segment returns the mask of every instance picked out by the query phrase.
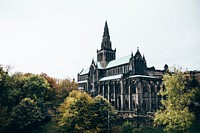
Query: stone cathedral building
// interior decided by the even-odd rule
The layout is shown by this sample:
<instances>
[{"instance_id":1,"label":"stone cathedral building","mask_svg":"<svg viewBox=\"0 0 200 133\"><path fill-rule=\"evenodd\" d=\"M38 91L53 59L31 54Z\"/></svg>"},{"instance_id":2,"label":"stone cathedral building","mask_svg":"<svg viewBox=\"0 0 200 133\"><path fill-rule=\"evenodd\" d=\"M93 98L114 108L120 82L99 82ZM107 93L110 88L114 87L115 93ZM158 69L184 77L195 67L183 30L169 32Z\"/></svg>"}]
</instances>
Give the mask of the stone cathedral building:
<instances>
[{"instance_id":1,"label":"stone cathedral building","mask_svg":"<svg viewBox=\"0 0 200 133\"><path fill-rule=\"evenodd\" d=\"M116 49L112 49L112 44L110 38L107 22L105 24L101 46L100 50L97 50L97 61L93 60L92 61L88 69L85 69L78 73L78 79L77 83L78 83L80 89L89 93L94 96L101 95L108 100L111 104L113 106L120 112L130 112L133 114L147 114L147 112L154 112L160 105L160 98L157 94L162 87L162 81L161 79L167 68L167 65L165 65L165 70L157 70L153 67L147 67L147 63L145 57L141 55L138 47L135 54L131 53L131 54L121 58L116 59Z\"/></svg>"}]
</instances>

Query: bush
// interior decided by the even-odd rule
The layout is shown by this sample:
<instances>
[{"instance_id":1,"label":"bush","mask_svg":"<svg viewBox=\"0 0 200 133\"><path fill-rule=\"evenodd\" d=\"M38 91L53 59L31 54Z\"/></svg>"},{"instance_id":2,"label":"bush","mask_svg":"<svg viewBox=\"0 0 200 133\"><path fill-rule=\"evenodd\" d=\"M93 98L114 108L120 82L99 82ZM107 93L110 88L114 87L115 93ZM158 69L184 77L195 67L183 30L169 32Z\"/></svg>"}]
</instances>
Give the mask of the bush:
<instances>
[{"instance_id":1,"label":"bush","mask_svg":"<svg viewBox=\"0 0 200 133\"><path fill-rule=\"evenodd\" d=\"M122 125L121 132L124 133L133 133L133 131L134 127L132 123L128 121L127 121Z\"/></svg>"}]
</instances>

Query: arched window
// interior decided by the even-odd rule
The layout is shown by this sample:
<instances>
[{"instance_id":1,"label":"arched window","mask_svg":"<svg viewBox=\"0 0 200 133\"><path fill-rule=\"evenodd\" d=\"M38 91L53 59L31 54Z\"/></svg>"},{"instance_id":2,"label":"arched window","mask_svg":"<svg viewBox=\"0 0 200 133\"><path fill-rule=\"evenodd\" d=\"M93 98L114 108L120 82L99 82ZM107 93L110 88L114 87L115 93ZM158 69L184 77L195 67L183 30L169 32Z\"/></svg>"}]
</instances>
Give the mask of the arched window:
<instances>
[{"instance_id":1,"label":"arched window","mask_svg":"<svg viewBox=\"0 0 200 133\"><path fill-rule=\"evenodd\" d=\"M137 90L138 93L142 94L143 93L142 90L142 85L139 81L138 85Z\"/></svg>"},{"instance_id":2,"label":"arched window","mask_svg":"<svg viewBox=\"0 0 200 133\"><path fill-rule=\"evenodd\" d=\"M121 110L121 99L119 95L118 99L119 103L119 110Z\"/></svg>"},{"instance_id":3,"label":"arched window","mask_svg":"<svg viewBox=\"0 0 200 133\"><path fill-rule=\"evenodd\" d=\"M128 110L128 100L125 101L125 107L126 105L125 110Z\"/></svg>"},{"instance_id":4,"label":"arched window","mask_svg":"<svg viewBox=\"0 0 200 133\"><path fill-rule=\"evenodd\" d=\"M155 86L153 85L151 85L151 93L155 93Z\"/></svg>"},{"instance_id":5,"label":"arched window","mask_svg":"<svg viewBox=\"0 0 200 133\"><path fill-rule=\"evenodd\" d=\"M133 109L135 109L135 100L133 100L132 104L133 102Z\"/></svg>"},{"instance_id":6,"label":"arched window","mask_svg":"<svg viewBox=\"0 0 200 133\"><path fill-rule=\"evenodd\" d=\"M136 88L134 84L131 84L131 93L134 94L136 93Z\"/></svg>"}]
</instances>

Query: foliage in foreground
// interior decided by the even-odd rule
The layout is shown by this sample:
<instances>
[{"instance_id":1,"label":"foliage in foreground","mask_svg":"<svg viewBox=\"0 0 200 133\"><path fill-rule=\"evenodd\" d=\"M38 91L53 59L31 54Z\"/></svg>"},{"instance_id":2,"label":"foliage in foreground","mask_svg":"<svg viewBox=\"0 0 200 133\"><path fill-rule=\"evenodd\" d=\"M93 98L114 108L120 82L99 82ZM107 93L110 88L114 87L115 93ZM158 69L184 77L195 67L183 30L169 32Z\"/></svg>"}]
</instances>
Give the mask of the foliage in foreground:
<instances>
[{"instance_id":1,"label":"foliage in foreground","mask_svg":"<svg viewBox=\"0 0 200 133\"><path fill-rule=\"evenodd\" d=\"M163 129L161 128L157 128L149 126L142 126L138 128L137 127L135 123L133 122L127 121L125 122L121 125L114 125L112 131L114 133L164 133Z\"/></svg>"},{"instance_id":2,"label":"foliage in foreground","mask_svg":"<svg viewBox=\"0 0 200 133\"><path fill-rule=\"evenodd\" d=\"M0 132L11 132L11 128L13 132L19 131L22 132L27 132L25 131L31 132L37 129L28 125L34 125L35 128L35 124L40 123L40 127L44 125L50 119L50 115L48 114L47 110L55 109L66 97L71 89L77 89L77 85L73 80L72 82L68 79L62 80L58 80L47 75L43 73L40 75L28 73L20 73L10 74L10 67L4 67L0 65ZM40 117L38 112L41 112L44 119L41 123L37 121ZM24 104L28 102L30 104ZM34 114L31 112L35 112ZM32 105L33 107L29 106ZM50 113L54 115L52 110L53 113Z\"/></svg>"},{"instance_id":3,"label":"foliage in foreground","mask_svg":"<svg viewBox=\"0 0 200 133\"><path fill-rule=\"evenodd\" d=\"M38 104L29 98L26 98L21 101L20 104L13 108L13 110L11 114L11 121L10 128L12 132L26 132L24 133L32 132L36 132L38 128L41 124L45 117L43 115L41 109L36 105Z\"/></svg>"},{"instance_id":4,"label":"foliage in foreground","mask_svg":"<svg viewBox=\"0 0 200 133\"><path fill-rule=\"evenodd\" d=\"M108 122L110 123L109 127L111 127L111 122L112 124L115 119L115 114L114 110L110 105L103 97L99 96L93 99L93 98L86 93L85 93L78 91L72 91L69 95L64 101L64 103L60 106L59 110L60 112L60 116L58 122L58 128L60 132L69 132L73 133L84 132L105 132L108 128Z\"/></svg>"},{"instance_id":5,"label":"foliage in foreground","mask_svg":"<svg viewBox=\"0 0 200 133\"><path fill-rule=\"evenodd\" d=\"M192 102L196 92L194 88L188 88L186 82L187 84L187 79L185 75L181 72L179 70L175 70L175 72L171 75L168 74L164 75L163 80L164 86L165 84L165 89L160 91L160 95L164 98L161 101L161 102L163 106L161 109L156 112L154 122L155 126L160 125L161 125L165 126L164 130L168 132L171 131L181 131L183 132L189 129L195 117L193 113L189 111L188 107L191 103Z\"/></svg>"},{"instance_id":6,"label":"foliage in foreground","mask_svg":"<svg viewBox=\"0 0 200 133\"><path fill-rule=\"evenodd\" d=\"M127 121L122 125L121 130L121 132L124 133L132 133L134 128L133 124L131 122Z\"/></svg>"}]
</instances>

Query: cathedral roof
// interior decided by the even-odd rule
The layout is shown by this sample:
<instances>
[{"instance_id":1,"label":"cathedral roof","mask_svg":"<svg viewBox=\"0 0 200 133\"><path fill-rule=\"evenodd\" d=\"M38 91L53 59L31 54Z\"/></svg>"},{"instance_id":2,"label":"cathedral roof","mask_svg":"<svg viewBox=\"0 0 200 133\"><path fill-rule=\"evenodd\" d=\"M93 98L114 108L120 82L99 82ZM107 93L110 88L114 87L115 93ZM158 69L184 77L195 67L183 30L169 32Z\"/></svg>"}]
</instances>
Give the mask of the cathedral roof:
<instances>
[{"instance_id":1,"label":"cathedral roof","mask_svg":"<svg viewBox=\"0 0 200 133\"><path fill-rule=\"evenodd\" d=\"M129 61L131 57L131 55L129 55L124 57L123 57L109 62L106 68L106 69L110 68L121 65L129 63Z\"/></svg>"},{"instance_id":2,"label":"cathedral roof","mask_svg":"<svg viewBox=\"0 0 200 133\"><path fill-rule=\"evenodd\" d=\"M109 80L120 79L122 76L122 74L118 74L120 75L116 75L104 77L98 81L105 81Z\"/></svg>"},{"instance_id":3,"label":"cathedral roof","mask_svg":"<svg viewBox=\"0 0 200 133\"><path fill-rule=\"evenodd\" d=\"M129 63L129 61L131 57L131 55L127 55L129 56L125 56L121 58L111 61L110 61L105 69L107 69L118 66ZM80 73L80 75L84 75L89 73L89 68L85 69L83 69ZM104 69L101 65L101 63L97 61L94 63L96 64L98 69Z\"/></svg>"}]
</instances>

